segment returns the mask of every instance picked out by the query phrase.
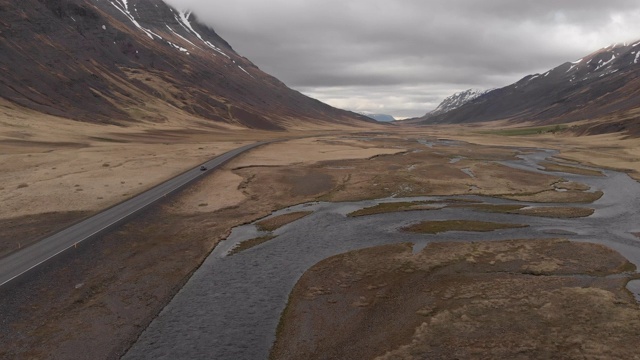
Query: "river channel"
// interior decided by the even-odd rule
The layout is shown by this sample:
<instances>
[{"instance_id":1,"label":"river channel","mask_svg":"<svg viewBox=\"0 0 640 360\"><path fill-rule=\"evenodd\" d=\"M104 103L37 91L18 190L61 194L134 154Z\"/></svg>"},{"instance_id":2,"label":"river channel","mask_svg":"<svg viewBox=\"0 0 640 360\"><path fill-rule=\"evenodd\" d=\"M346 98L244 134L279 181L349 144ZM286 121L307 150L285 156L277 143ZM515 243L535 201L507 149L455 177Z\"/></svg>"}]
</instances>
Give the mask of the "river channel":
<instances>
[{"instance_id":1,"label":"river channel","mask_svg":"<svg viewBox=\"0 0 640 360\"><path fill-rule=\"evenodd\" d=\"M417 252L432 241L485 241L511 239L562 237L572 240L600 243L617 250L640 268L640 239L632 234L640 231L640 183L621 172L603 171L604 177L556 173L566 179L591 185L591 191L602 190L605 195L593 204L544 204L544 206L569 206L595 208L595 213L587 218L561 219L479 212L462 208L445 208L435 210L400 212L358 217L346 217L348 213L383 202L428 200L445 202L451 198L478 200L486 203L503 204L540 205L478 196L463 196L396 198L345 203L331 203L319 202L299 205L276 212L272 216L299 211L314 211L310 215L275 231L276 238L258 246L227 257L228 251L240 242L261 235L253 224L235 228L227 240L221 242L181 290L150 325L123 358L130 359L267 359L274 340L280 315L284 309L290 292L304 272L323 259L352 250L394 243L412 242ZM450 219L491 221L506 223L530 224L528 228L493 231L488 233L450 232L433 235L405 233L397 229L422 221ZM515 168L538 172L540 162L554 155L555 151L523 149L527 151L516 160L502 163Z\"/></svg>"}]
</instances>

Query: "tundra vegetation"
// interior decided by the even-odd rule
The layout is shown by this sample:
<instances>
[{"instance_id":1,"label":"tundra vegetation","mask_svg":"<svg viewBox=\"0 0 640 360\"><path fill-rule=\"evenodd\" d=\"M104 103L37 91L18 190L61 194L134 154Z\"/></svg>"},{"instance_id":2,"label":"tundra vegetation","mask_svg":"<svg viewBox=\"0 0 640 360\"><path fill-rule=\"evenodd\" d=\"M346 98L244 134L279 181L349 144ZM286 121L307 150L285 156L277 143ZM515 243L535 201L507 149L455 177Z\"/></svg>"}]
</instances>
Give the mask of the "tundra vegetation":
<instances>
[{"instance_id":1,"label":"tundra vegetation","mask_svg":"<svg viewBox=\"0 0 640 360\"><path fill-rule=\"evenodd\" d=\"M273 212L296 204L317 201L351 201L418 196L444 196L446 201L390 203L356 211L352 216L464 206L479 211L494 211L541 216L568 217L589 215L590 209L561 203L591 202L602 195L583 184L568 182L558 172L536 173L514 169L499 162L516 159L525 150L508 146L555 146L560 139L489 135L461 133L446 127L422 133L402 130L334 135L298 132L304 138L268 145L238 157L179 194L173 195L123 226L73 250L69 255L38 270L27 280L29 284L0 292L0 311L3 315L1 358L69 357L80 352L91 352L97 358L113 358L124 352L188 279L219 241L226 239L232 227L264 219L265 237L242 244L238 251L271 239L277 230L305 213L268 218ZM389 347L361 353L382 356L429 334L429 328L450 318L471 320L476 329L532 321L536 311L519 313L516 309L551 309L551 319L575 319L570 329L587 329L576 333L588 337L613 323L603 315L591 319L597 326L584 326L582 313L598 310L621 322L620 338L598 337L612 349L623 349L611 341L623 341L635 316L635 304L624 288L625 277L603 278L599 275L557 277L553 271L563 271L565 264L573 271L613 273L627 262L606 248L561 242L564 250L550 258L541 247L533 245L509 264L520 267L509 277L491 262L507 248L487 248L488 255L468 254L445 263L465 269L451 284L443 273L425 282L442 290L431 295L417 287L418 262L390 266L388 275L374 268L381 280L363 285L365 290L390 289L389 298L403 299L417 317L391 339L381 340L378 324L385 323L395 329L403 322L389 322L385 312L365 313L387 298L366 295L358 286L340 287L350 301L346 306L364 312L360 319L371 319L369 337ZM267 132L223 133L207 130L176 135L160 131L148 133L135 128L119 128L110 133L95 133L89 127L81 131L97 139L76 136L59 145L52 142L4 144L7 176L0 194L4 205L0 213L1 250L6 254L120 200L124 194L134 194L216 154L245 143L275 136ZM457 200L450 195L480 195L519 201L554 202L534 207L491 207L483 203ZM581 162L592 150L570 137L561 157ZM541 324L522 337L532 339L530 344L518 343L522 350L549 343ZM454 299L450 307L429 309L429 301L413 303L411 294ZM304 281L294 288L288 310L299 311L297 303L309 289ZM376 249L348 255L360 264L376 264ZM491 344L496 329L461 351L489 351L476 344ZM623 151L612 166L628 169L634 177L637 163L624 161L626 155ZM330 336L329 344L355 340L339 332L330 334L321 331L314 337ZM594 261L578 269L571 268L574 252ZM511 310L492 321L491 306L506 303ZM442 347L426 351L443 351L459 333L442 333ZM453 146L440 144L435 140L444 135L465 141ZM279 334L278 343L298 341L286 329ZM607 154L590 156L591 166L608 162ZM560 320L550 320L545 326L561 335ZM517 300L524 284L533 284L527 298ZM320 307L318 314L328 319L333 316L329 308ZM558 310L566 299L572 304L569 314ZM618 260L595 266L600 255ZM473 292L464 284L479 282L483 288ZM289 328L289 315L284 314L282 330ZM419 259L432 263L427 252L421 252ZM452 331L468 326L459 320ZM79 146L86 150L80 158L76 156ZM18 162L30 170L15 169ZM398 265L404 277L394 275ZM433 142L432 146L424 145L423 138ZM482 298L482 305L471 300ZM29 188L17 188L24 182Z\"/></svg>"}]
</instances>

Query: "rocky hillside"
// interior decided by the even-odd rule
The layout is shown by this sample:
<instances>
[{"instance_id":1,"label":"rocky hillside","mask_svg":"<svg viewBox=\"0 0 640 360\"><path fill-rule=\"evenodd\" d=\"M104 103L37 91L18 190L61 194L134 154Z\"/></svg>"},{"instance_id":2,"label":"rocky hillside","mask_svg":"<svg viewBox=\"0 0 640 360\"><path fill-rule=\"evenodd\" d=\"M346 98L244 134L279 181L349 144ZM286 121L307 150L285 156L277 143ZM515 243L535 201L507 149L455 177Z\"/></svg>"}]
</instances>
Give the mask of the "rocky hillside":
<instances>
[{"instance_id":1,"label":"rocky hillside","mask_svg":"<svg viewBox=\"0 0 640 360\"><path fill-rule=\"evenodd\" d=\"M630 44L618 44L599 50L576 61L565 63L545 73L530 75L511 85L490 91L455 109L438 114L428 114L416 121L423 124L442 123L458 123L479 122L506 119L516 122L523 121L535 121L549 124L570 122L587 119L620 117L637 124L639 119L633 115L640 106L640 42Z\"/></svg>"},{"instance_id":2,"label":"rocky hillside","mask_svg":"<svg viewBox=\"0 0 640 360\"><path fill-rule=\"evenodd\" d=\"M49 114L87 122L124 123L135 121L161 122L178 113L208 120L212 124L232 124L244 127L275 130L307 124L325 125L338 124L356 125L368 122L366 117L333 108L290 89L275 78L263 72L247 59L237 54L230 45L210 28L199 23L193 14L171 8L160 0L0 0L0 97L20 106Z\"/></svg>"}]
</instances>

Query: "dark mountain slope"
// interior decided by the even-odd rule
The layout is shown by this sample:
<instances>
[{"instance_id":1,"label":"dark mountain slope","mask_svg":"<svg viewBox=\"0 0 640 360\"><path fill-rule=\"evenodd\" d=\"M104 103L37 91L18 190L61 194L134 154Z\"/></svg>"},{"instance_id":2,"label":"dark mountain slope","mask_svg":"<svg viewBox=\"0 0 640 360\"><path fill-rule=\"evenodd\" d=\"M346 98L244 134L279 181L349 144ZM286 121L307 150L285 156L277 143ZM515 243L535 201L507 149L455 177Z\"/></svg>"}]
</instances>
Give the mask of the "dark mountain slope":
<instances>
[{"instance_id":1,"label":"dark mountain slope","mask_svg":"<svg viewBox=\"0 0 640 360\"><path fill-rule=\"evenodd\" d=\"M604 116L620 112L625 112L640 107L640 42L627 45L618 44L595 52L573 63L567 62L543 74L530 75L511 85L490 91L456 109L435 116L428 114L416 121L423 124L436 123L465 123L509 119L515 121L537 121L541 123L564 123Z\"/></svg>"},{"instance_id":2,"label":"dark mountain slope","mask_svg":"<svg viewBox=\"0 0 640 360\"><path fill-rule=\"evenodd\" d=\"M290 89L276 79L263 72L245 58L237 54L230 45L209 28L200 24L192 14L172 9L160 0L0 0L0 96L19 105L49 114L90 122L164 121L174 113L185 113L217 123L237 124L244 127L268 129L281 129L302 124L341 124L358 125L368 121L365 117L333 108Z\"/></svg>"}]
</instances>

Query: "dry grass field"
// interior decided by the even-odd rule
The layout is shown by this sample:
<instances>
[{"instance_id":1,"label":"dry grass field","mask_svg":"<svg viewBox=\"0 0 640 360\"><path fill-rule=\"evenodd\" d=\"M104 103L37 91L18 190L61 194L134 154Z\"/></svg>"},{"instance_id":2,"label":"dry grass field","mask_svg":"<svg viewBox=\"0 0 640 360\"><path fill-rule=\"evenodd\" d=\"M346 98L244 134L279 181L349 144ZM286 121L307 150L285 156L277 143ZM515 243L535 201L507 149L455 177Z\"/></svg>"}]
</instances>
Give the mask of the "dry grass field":
<instances>
[{"instance_id":1,"label":"dry grass field","mask_svg":"<svg viewBox=\"0 0 640 360\"><path fill-rule=\"evenodd\" d=\"M443 127L416 130L390 127L364 133L362 129L298 129L285 134L212 127L179 118L163 124L140 124L125 126L80 124L66 120L25 113L3 105L0 114L0 257L48 233L123 200L224 151L258 140L288 137L295 139L262 147L238 157L220 169L111 232L80 246L8 289L0 289L0 313L4 322L0 330L0 357L74 359L78 353L92 353L94 359L118 359L221 240L227 237L233 227L260 219L281 208L310 201L343 201L405 196L475 194L543 202L552 192L554 201L594 200L583 184L568 183L554 174L537 174L511 169L494 161L514 159L519 153L507 145L560 148L560 157L594 165L628 169L637 175L640 152L624 140L611 142L612 138L593 137L593 148L586 139L545 134L520 138L480 134L474 129ZM604 317L625 318L624 329L632 329L637 315L626 293L619 289L625 277L602 279L602 274L616 273L627 264L619 255L601 247L557 242L528 247L526 260L504 263L511 276L492 270L490 256L505 258L519 242L486 249L474 262L457 259L428 259L424 253L412 260L404 247L390 249L418 269L420 261L439 261L464 270L450 285L437 282L449 275L434 276L428 270L413 271L429 278L428 283L461 299L447 308L429 311L426 304L408 302L407 310L419 305L422 314L397 314L411 320L387 355L403 354L405 342L434 336L424 323L440 326L449 319L470 319L472 327L462 320L448 333L441 333L442 350L452 345L457 331L472 331L492 318L477 315L505 302L512 310L495 321L526 320L516 309L548 309L553 319L560 314L579 317L599 306L604 316L595 318L594 334L610 324ZM344 294L361 310L372 309L373 303L355 283L352 295L347 287ZM416 140L427 138L453 138L470 142L457 146L426 146ZM545 302L513 298L519 288L529 283ZM405 271L407 278L384 274L400 281L393 291L411 293L416 277ZM384 258L381 263L397 264L374 249L357 256L360 262L369 263L368 253ZM575 253L594 260L579 267L571 260ZM476 304L459 294L472 290L484 302ZM554 244L563 244L551 259L545 250ZM550 268L548 277L532 277L530 273ZM565 276L565 265L585 277ZM563 298L573 306L568 313L561 313ZM410 204L402 210L429 207L429 204ZM479 289L470 289L469 281L481 284ZM626 341L627 332L622 332L618 341ZM540 336L535 327L528 336ZM381 335L370 333L371 341ZM376 349L375 356L386 355Z\"/></svg>"},{"instance_id":2,"label":"dry grass field","mask_svg":"<svg viewBox=\"0 0 640 360\"><path fill-rule=\"evenodd\" d=\"M571 359L594 358L634 358L636 349L631 345L640 330L640 312L635 300L623 287L631 275L625 272L636 268L625 259L605 246L559 240L528 240L473 243L433 243L417 254L412 254L412 244L390 245L351 252L324 260L308 271L295 286L280 324L278 338L271 355L271 359L399 359L502 358Z\"/></svg>"}]
</instances>

